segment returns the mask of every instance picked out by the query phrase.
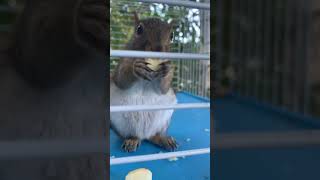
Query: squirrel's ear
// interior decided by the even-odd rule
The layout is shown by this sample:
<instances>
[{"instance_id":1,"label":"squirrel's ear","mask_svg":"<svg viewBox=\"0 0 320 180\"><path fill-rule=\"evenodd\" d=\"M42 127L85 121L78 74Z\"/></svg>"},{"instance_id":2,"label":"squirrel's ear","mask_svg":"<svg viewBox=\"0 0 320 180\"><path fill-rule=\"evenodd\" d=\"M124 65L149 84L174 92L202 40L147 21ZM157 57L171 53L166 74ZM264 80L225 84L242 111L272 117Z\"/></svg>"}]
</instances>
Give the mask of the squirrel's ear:
<instances>
[{"instance_id":1,"label":"squirrel's ear","mask_svg":"<svg viewBox=\"0 0 320 180\"><path fill-rule=\"evenodd\" d=\"M169 24L172 29L176 28L178 25L178 21L176 20L172 20Z\"/></svg>"},{"instance_id":2,"label":"squirrel's ear","mask_svg":"<svg viewBox=\"0 0 320 180\"><path fill-rule=\"evenodd\" d=\"M135 25L138 25L140 22L139 17L136 11L133 12L134 16Z\"/></svg>"}]
</instances>

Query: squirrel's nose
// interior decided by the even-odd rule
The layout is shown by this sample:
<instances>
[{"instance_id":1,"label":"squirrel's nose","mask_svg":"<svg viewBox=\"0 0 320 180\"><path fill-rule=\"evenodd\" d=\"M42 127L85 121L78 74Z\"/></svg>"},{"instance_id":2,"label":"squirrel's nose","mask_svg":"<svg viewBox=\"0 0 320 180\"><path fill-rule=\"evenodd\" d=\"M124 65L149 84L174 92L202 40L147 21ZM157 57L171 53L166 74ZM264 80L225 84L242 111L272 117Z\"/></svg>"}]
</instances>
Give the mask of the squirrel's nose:
<instances>
[{"instance_id":1,"label":"squirrel's nose","mask_svg":"<svg viewBox=\"0 0 320 180\"><path fill-rule=\"evenodd\" d=\"M153 47L152 50L152 51L156 51L160 52L163 51L163 47L161 45L157 45Z\"/></svg>"}]
</instances>

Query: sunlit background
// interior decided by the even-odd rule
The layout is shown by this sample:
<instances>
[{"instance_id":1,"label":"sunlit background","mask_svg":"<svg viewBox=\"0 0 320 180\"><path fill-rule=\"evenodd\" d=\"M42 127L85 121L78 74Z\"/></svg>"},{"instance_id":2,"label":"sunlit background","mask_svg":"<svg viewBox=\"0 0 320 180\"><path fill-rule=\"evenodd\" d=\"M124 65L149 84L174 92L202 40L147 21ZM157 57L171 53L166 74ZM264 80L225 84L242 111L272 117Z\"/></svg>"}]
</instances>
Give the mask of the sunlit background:
<instances>
[{"instance_id":1,"label":"sunlit background","mask_svg":"<svg viewBox=\"0 0 320 180\"><path fill-rule=\"evenodd\" d=\"M113 50L124 50L134 31L133 15L133 11L137 11L141 19L152 17L157 17L168 22L172 21L173 19L177 21L177 27L174 31L174 37L171 48L171 52L198 53L210 53L210 16L208 12L197 9L175 6L170 6L165 4L151 3L153 4L126 0L111 0L110 3L111 6L110 11L110 30L111 34L110 39L110 45ZM185 90L194 94L209 98L210 90L210 76L209 71L210 65L210 61L202 61L193 60L189 61L175 61L176 68L175 75L173 82L173 86L175 90ZM117 59L113 58L111 62L111 72L117 62Z\"/></svg>"}]
</instances>

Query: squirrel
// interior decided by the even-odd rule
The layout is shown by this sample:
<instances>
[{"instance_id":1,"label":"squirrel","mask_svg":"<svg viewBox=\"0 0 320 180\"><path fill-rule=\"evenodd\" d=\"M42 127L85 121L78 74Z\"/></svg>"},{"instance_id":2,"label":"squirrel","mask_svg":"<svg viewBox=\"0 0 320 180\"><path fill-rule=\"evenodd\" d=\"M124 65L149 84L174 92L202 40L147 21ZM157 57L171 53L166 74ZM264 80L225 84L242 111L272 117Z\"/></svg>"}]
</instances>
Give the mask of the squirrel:
<instances>
[{"instance_id":1,"label":"squirrel","mask_svg":"<svg viewBox=\"0 0 320 180\"><path fill-rule=\"evenodd\" d=\"M162 61L158 70L154 71L148 67L148 62L142 58L136 58L132 59L126 58L121 58L112 75L110 82L110 105L172 105L177 103L176 95L171 86L174 70L173 66L170 61ZM146 140L169 151L177 150L178 144L173 137L167 135L167 130L169 126L173 112L173 110L160 110L156 111L120 112L111 112L111 127L124 141L122 145L122 149L127 152L135 152L143 140ZM167 23L157 18L149 18L140 20L137 13L134 11L135 32L131 39L127 45L126 49L130 50L151 51L165 52L169 51L171 39L174 37L172 31L175 24L175 20Z\"/></svg>"}]
</instances>

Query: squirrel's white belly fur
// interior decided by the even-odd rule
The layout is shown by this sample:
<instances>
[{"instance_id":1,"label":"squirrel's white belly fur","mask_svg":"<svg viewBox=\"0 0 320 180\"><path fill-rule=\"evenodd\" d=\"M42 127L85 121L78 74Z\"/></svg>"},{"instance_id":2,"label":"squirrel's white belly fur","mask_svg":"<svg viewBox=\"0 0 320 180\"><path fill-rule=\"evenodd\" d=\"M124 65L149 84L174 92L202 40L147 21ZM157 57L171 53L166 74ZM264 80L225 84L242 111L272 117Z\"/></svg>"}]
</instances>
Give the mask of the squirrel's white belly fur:
<instances>
[{"instance_id":1,"label":"squirrel's white belly fur","mask_svg":"<svg viewBox=\"0 0 320 180\"><path fill-rule=\"evenodd\" d=\"M148 139L153 136L157 133L161 133L165 132L170 122L173 110L163 110L159 111L148 111L126 112L114 112L110 114L111 124L119 134L123 137L137 137L142 140L143 139ZM131 88L124 90L119 89L112 81L110 84L110 105L171 105L177 103L176 97L174 92L171 88L166 94L161 94L156 92L152 86L152 84L142 80L135 83Z\"/></svg>"}]
</instances>

